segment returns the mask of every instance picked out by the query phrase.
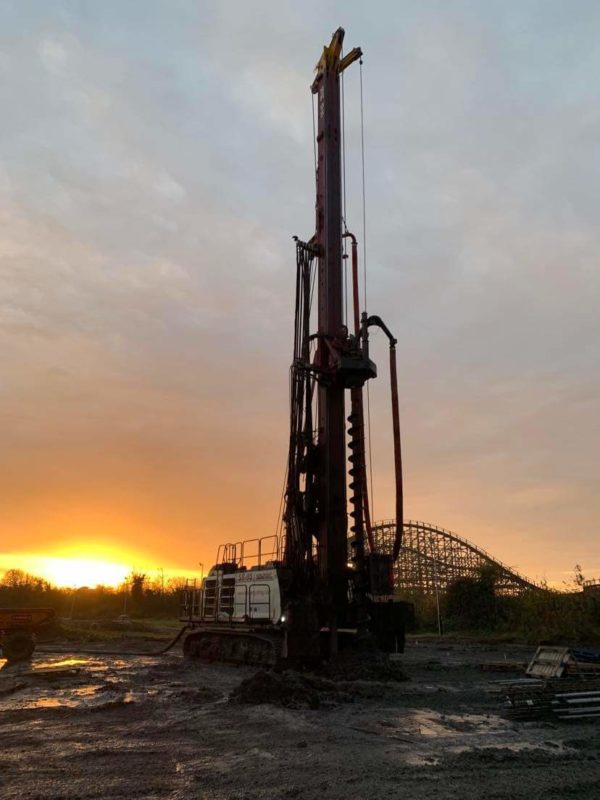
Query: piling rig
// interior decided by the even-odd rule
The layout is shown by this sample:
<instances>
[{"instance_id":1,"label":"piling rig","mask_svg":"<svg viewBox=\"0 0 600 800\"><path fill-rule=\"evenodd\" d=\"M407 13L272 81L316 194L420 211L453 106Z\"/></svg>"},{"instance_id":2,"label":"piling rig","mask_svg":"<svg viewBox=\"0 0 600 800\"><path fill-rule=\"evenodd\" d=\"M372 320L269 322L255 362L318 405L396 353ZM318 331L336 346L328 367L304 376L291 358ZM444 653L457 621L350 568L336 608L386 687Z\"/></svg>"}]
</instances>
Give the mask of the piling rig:
<instances>
[{"instance_id":1,"label":"piling rig","mask_svg":"<svg viewBox=\"0 0 600 800\"><path fill-rule=\"evenodd\" d=\"M357 239L346 227L342 214L342 170L340 81L342 73L363 55L359 47L343 55L344 30L339 28L321 54L311 90L317 101L316 225L314 235L305 242L296 236L296 281L293 359L290 372L290 434L282 535L221 546L216 563L199 588L190 584L184 593L182 618L192 629L184 641L184 653L194 657L271 665L282 659L299 662L337 656L338 650L350 646L364 649L403 650L405 625L413 607L394 598L392 566L398 556L402 540L403 493L395 351L396 340L380 317L360 312L358 250ZM391 552L377 552L371 526L366 471L363 386L378 373L369 355L369 331L373 326L381 329L389 341L397 526ZM352 333L344 321L344 238L351 242ZM346 393L350 396L350 414L346 419ZM348 538L348 515L352 521Z\"/></svg>"}]
</instances>

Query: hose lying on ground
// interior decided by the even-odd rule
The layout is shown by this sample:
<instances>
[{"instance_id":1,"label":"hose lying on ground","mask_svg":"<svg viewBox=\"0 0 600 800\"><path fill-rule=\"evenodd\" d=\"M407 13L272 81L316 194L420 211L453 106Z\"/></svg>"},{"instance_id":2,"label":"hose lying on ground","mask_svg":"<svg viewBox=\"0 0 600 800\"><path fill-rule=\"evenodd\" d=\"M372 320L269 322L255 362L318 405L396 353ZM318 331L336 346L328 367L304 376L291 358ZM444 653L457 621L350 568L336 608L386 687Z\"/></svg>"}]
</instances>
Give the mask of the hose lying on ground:
<instances>
[{"instance_id":1,"label":"hose lying on ground","mask_svg":"<svg viewBox=\"0 0 600 800\"><path fill-rule=\"evenodd\" d=\"M95 650L79 648L67 651L77 654L94 655L115 655L124 656L128 655L145 656L150 657L163 655L175 646L189 626L185 624L174 638L164 647L157 651L135 651L113 650ZM39 651L49 653L66 653L65 648L60 648L50 647L42 645L37 648Z\"/></svg>"}]
</instances>

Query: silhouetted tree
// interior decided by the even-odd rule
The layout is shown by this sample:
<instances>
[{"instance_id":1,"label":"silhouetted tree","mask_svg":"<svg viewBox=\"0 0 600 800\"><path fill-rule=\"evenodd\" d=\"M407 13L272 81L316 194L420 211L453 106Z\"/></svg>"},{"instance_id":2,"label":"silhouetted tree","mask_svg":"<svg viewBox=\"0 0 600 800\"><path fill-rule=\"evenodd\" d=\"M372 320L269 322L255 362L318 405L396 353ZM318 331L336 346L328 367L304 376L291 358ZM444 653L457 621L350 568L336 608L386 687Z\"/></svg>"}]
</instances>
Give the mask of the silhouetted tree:
<instances>
[{"instance_id":1,"label":"silhouetted tree","mask_svg":"<svg viewBox=\"0 0 600 800\"><path fill-rule=\"evenodd\" d=\"M131 588L131 596L134 601L139 601L143 598L146 575L143 573L138 573L132 572L128 582Z\"/></svg>"},{"instance_id":2,"label":"silhouetted tree","mask_svg":"<svg viewBox=\"0 0 600 800\"><path fill-rule=\"evenodd\" d=\"M498 579L497 569L491 565L485 565L480 568L477 577L469 577L459 578L449 584L445 594L445 616L458 626L468 628L488 628L493 626L497 620L497 607L496 586Z\"/></svg>"}]
</instances>

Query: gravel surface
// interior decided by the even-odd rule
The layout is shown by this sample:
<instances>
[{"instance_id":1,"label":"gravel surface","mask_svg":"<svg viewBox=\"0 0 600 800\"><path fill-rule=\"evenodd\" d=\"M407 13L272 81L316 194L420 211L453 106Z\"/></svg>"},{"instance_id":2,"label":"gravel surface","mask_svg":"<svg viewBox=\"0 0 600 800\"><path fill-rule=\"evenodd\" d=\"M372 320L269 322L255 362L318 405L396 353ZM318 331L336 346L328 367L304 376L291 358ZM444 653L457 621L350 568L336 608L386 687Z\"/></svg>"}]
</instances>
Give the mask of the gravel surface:
<instances>
[{"instance_id":1,"label":"gravel surface","mask_svg":"<svg viewBox=\"0 0 600 800\"><path fill-rule=\"evenodd\" d=\"M562 723L557 720L517 722L502 718L499 697L489 689L511 674L483 672L478 667L482 662L527 661L534 649L498 646L427 644L412 642L399 663L410 680L344 680L344 675L309 677L293 673L259 675L258 670L186 662L177 651L162 657L38 654L33 675L23 667L0 670L0 797L4 800L54 800L141 798L223 800L281 800L285 798L359 800L386 798L459 798L463 800L504 798L597 800L600 795L600 727L596 722ZM257 696L242 697L245 685L260 689Z\"/></svg>"}]
</instances>

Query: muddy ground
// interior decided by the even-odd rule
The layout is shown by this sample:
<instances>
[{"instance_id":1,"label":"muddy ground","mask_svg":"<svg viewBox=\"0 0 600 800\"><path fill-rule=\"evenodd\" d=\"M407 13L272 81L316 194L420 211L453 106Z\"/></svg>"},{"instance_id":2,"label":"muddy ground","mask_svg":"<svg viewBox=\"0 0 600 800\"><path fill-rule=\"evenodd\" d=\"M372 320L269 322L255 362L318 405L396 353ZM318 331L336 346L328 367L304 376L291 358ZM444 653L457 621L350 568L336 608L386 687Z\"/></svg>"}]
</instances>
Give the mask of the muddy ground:
<instances>
[{"instance_id":1,"label":"muddy ground","mask_svg":"<svg viewBox=\"0 0 600 800\"><path fill-rule=\"evenodd\" d=\"M596 722L565 723L554 719L518 722L503 718L499 697L490 691L496 681L509 679L509 674L480 671L481 662L529 659L533 649L501 646L426 644L411 641L401 661L410 681L384 683L360 680L340 693L321 691L317 708L293 708L263 704L253 705L230 701L235 688L257 670L185 662L178 650L161 657L37 653L34 669L62 668L70 670L59 675L26 675L23 667L0 670L0 797L4 800L51 800L139 798L225 800L335 799L422 798L527 798L595 800L600 796L600 725Z\"/></svg>"}]
</instances>

